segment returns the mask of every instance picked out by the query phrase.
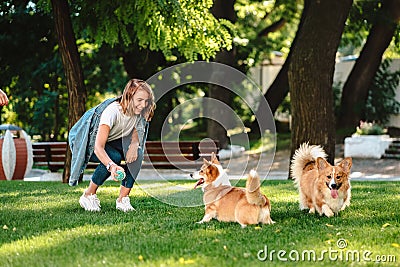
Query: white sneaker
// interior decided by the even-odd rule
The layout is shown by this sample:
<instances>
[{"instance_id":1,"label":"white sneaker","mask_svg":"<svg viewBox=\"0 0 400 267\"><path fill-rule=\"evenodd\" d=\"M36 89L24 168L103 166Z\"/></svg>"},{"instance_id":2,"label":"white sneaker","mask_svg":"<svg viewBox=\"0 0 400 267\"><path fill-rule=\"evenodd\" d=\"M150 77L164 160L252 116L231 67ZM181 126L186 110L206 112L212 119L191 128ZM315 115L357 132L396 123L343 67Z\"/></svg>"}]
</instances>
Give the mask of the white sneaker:
<instances>
[{"instance_id":1,"label":"white sneaker","mask_svg":"<svg viewBox=\"0 0 400 267\"><path fill-rule=\"evenodd\" d=\"M136 211L135 210L131 205L130 203L130 199L127 195L126 197L123 197L121 202L119 202L117 198L116 203L116 209L120 210L124 212L132 211Z\"/></svg>"},{"instance_id":2,"label":"white sneaker","mask_svg":"<svg viewBox=\"0 0 400 267\"><path fill-rule=\"evenodd\" d=\"M80 206L87 211L100 211L100 206L101 208L100 201L99 199L98 199L96 194L93 194L89 196L85 196L85 191L81 197L80 196L79 202Z\"/></svg>"}]
</instances>

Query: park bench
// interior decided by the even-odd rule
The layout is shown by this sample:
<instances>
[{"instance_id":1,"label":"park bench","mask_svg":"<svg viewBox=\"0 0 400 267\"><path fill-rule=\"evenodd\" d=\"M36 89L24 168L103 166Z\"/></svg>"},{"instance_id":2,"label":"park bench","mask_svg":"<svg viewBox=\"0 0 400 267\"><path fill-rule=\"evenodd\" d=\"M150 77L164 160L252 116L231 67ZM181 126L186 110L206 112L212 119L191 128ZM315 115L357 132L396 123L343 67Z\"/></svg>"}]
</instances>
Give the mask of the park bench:
<instances>
[{"instance_id":1,"label":"park bench","mask_svg":"<svg viewBox=\"0 0 400 267\"><path fill-rule=\"evenodd\" d=\"M168 141L164 142L158 141L147 141L142 168L146 168L169 169L173 168L188 169L198 169L203 163L203 158L210 159L212 151L218 156L219 148L219 142L208 139L205 141ZM52 173L64 168L64 164L66 157L67 142L34 142L32 145L34 166L47 167ZM89 163L86 169L93 169L97 167L98 163L90 162Z\"/></svg>"}]
</instances>

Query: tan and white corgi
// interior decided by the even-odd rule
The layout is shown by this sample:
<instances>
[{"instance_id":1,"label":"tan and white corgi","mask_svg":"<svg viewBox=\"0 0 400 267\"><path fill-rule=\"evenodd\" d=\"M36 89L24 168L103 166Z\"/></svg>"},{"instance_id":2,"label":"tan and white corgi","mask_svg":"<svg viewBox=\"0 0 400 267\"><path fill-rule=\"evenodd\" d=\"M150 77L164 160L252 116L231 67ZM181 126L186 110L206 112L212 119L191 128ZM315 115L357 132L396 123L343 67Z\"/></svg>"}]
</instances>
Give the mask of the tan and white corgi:
<instances>
[{"instance_id":1,"label":"tan and white corgi","mask_svg":"<svg viewBox=\"0 0 400 267\"><path fill-rule=\"evenodd\" d=\"M337 166L333 166L326 161L326 154L320 145L311 145L304 143L296 150L291 163L291 174L299 191L300 210L309 209L309 213L315 213L316 210L320 215L332 216L350 205L351 191L350 179L349 177L352 164L352 158L348 157L341 161Z\"/></svg>"},{"instance_id":2,"label":"tan and white corgi","mask_svg":"<svg viewBox=\"0 0 400 267\"><path fill-rule=\"evenodd\" d=\"M209 222L213 217L219 221L228 222L237 222L243 227L252 224L270 224L274 223L270 217L271 205L269 200L260 190L260 178L255 170L250 171L246 184L246 188L232 187L228 176L216 157L214 153L209 161L205 160L200 170L190 175L195 179L199 179L194 188L202 184L202 189L204 193L203 197L203 201L205 205L205 215L199 223Z\"/></svg>"}]
</instances>

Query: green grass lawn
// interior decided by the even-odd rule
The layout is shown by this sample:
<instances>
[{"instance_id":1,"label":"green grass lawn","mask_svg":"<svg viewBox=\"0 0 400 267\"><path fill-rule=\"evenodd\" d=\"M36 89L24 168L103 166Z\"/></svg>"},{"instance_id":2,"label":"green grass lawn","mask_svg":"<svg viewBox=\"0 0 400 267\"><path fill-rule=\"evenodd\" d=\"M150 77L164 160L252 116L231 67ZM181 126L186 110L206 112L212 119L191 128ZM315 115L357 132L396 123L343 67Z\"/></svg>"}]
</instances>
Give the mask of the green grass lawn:
<instances>
[{"instance_id":1,"label":"green grass lawn","mask_svg":"<svg viewBox=\"0 0 400 267\"><path fill-rule=\"evenodd\" d=\"M337 217L329 218L298 211L297 192L290 181L265 181L261 190L268 195L272 203L272 218L276 223L272 225L252 226L242 229L238 223L221 223L214 220L207 224L195 224L202 218L204 210L202 206L188 207L179 207L166 204L150 196L136 185L131 194L131 202L138 211L126 214L115 210L115 200L119 187L113 182L107 182L98 192L102 207L102 211L98 213L85 212L78 204L78 199L88 183L83 183L76 187L70 187L65 184L49 182L0 181L0 188L0 266L280 266L284 265L297 266L359 266L400 266L400 183L392 182L353 182L352 205ZM183 184L189 187L194 183L189 181L178 181L177 184ZM372 261L379 258L388 262L377 265ZM193 198L201 197L199 189L193 192ZM343 249L338 248L338 243L347 246ZM186 193L189 202L194 200ZM240 181L239 186L243 186L245 181ZM298 255L299 261L293 261Z\"/></svg>"}]
</instances>

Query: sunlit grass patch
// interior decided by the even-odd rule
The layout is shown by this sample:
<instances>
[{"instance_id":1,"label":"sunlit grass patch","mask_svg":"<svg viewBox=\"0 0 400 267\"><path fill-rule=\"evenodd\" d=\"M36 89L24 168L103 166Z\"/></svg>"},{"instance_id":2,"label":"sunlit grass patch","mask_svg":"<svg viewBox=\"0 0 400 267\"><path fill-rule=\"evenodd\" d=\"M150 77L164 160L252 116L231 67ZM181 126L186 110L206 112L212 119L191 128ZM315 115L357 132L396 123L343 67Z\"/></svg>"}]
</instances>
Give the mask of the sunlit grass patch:
<instances>
[{"instance_id":1,"label":"sunlit grass patch","mask_svg":"<svg viewBox=\"0 0 400 267\"><path fill-rule=\"evenodd\" d=\"M147 181L133 187L130 200L137 211L132 213L123 213L115 209L115 200L118 194L118 185L113 182L108 182L98 190L98 196L101 201L102 211L96 213L86 212L78 205L78 200L88 183L84 183L75 187L53 182L41 182L1 181L0 186L0 266L202 266L282 266L283 263L294 266L308 266L373 265L372 262L346 262L325 257L320 261L290 261L288 257L290 250L296 256L295 252L312 251L319 255L326 250L337 250L343 253L347 252L372 251L371 257L384 256L388 259L392 256L397 256L397 262L386 262L384 266L396 266L400 260L400 213L399 184L395 182L353 182L352 205L337 216L329 218L309 214L299 210L297 191L292 181L264 181L261 190L270 198L272 205L271 218L277 222L273 225L253 225L243 229L236 223L222 223L214 220L207 224L197 224L204 214L204 206L182 207L164 203L162 198L155 198L143 189L144 187L156 189L157 194L167 198L169 193L179 195L179 201L186 200L185 205L201 196L201 189L192 190L193 181L175 181L171 182ZM263 261L258 257L267 245L268 251L275 250L273 260L267 259ZM287 252L285 262L278 260L276 253L280 250ZM183 188L185 192L176 194L172 189L177 186ZM339 241L344 241L347 247L341 250L337 245ZM244 187L245 181L241 180L236 185Z\"/></svg>"}]
</instances>

